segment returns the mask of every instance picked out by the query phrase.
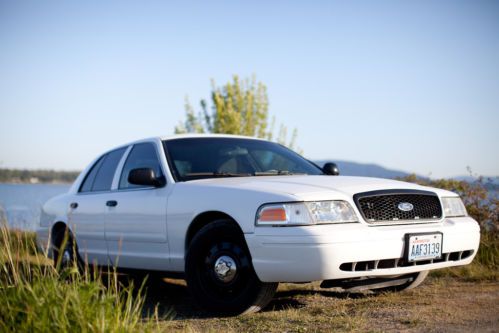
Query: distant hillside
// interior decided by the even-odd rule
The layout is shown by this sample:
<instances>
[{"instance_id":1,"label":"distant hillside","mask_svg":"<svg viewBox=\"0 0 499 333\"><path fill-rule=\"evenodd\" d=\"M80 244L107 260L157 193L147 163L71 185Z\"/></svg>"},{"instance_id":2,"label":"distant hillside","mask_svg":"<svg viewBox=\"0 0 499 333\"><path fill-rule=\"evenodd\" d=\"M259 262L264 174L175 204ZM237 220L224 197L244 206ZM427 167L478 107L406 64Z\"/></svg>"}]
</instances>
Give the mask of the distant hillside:
<instances>
[{"instance_id":1,"label":"distant hillside","mask_svg":"<svg viewBox=\"0 0 499 333\"><path fill-rule=\"evenodd\" d=\"M490 191L499 191L499 176L481 176L484 187ZM454 179L460 180L472 183L478 180L478 178L473 176L457 176L459 177L454 177Z\"/></svg>"},{"instance_id":2,"label":"distant hillside","mask_svg":"<svg viewBox=\"0 0 499 333\"><path fill-rule=\"evenodd\" d=\"M499 187L499 176L482 176L483 179L485 183L489 183L494 185L498 185ZM460 180L466 181L468 182L472 182L477 180L477 177L471 176L457 176L459 177L454 177L455 179Z\"/></svg>"},{"instance_id":3,"label":"distant hillside","mask_svg":"<svg viewBox=\"0 0 499 333\"><path fill-rule=\"evenodd\" d=\"M44 170L33 170L7 169L0 169L0 183L29 183L33 184L42 183L71 183L75 180L79 173L79 171L66 171Z\"/></svg>"},{"instance_id":4,"label":"distant hillside","mask_svg":"<svg viewBox=\"0 0 499 333\"><path fill-rule=\"evenodd\" d=\"M333 161L337 164L340 171L340 175L351 176L358 176L373 177L393 179L396 178L401 178L409 175L410 173L402 171L389 169L375 164L366 164L347 161ZM317 160L313 162L322 167L326 163L332 160Z\"/></svg>"},{"instance_id":5,"label":"distant hillside","mask_svg":"<svg viewBox=\"0 0 499 333\"><path fill-rule=\"evenodd\" d=\"M351 176L359 176L383 178L391 179L407 177L410 173L398 170L389 169L375 164L366 164L347 161L321 160L312 161L322 167L326 162L333 161L338 165L340 171L340 175ZM490 191L499 191L499 176L483 176L483 184L486 189ZM459 176L457 177L452 177L455 179L472 183L478 180L478 178L473 176ZM429 177L423 177L419 175L415 175L419 178L426 179Z\"/></svg>"}]
</instances>

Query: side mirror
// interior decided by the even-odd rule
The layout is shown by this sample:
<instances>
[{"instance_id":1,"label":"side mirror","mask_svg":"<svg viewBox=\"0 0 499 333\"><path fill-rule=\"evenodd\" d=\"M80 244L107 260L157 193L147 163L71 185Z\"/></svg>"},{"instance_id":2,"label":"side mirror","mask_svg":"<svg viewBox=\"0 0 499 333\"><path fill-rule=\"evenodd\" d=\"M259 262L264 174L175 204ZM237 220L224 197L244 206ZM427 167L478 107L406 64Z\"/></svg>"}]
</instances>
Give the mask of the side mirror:
<instances>
[{"instance_id":1,"label":"side mirror","mask_svg":"<svg viewBox=\"0 0 499 333\"><path fill-rule=\"evenodd\" d=\"M325 164L322 169L325 174L328 175L338 176L340 173L338 166L334 163L329 162Z\"/></svg>"},{"instance_id":2,"label":"side mirror","mask_svg":"<svg viewBox=\"0 0 499 333\"><path fill-rule=\"evenodd\" d=\"M163 176L159 177L156 177L154 170L150 168L135 168L137 169L132 169L129 173L128 177L128 181L130 184L146 186L162 187L166 184L165 180Z\"/></svg>"}]
</instances>

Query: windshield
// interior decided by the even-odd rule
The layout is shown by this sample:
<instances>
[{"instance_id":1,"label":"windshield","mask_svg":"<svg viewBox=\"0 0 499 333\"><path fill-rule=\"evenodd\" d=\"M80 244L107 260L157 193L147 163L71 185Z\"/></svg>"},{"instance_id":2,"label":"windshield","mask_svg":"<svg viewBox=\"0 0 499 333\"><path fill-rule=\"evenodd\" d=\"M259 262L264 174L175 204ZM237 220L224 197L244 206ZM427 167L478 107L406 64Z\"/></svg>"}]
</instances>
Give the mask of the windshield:
<instances>
[{"instance_id":1,"label":"windshield","mask_svg":"<svg viewBox=\"0 0 499 333\"><path fill-rule=\"evenodd\" d=\"M284 146L266 141L237 138L205 138L189 138L175 139L163 141L165 151L172 173L177 181L185 181L197 179L223 177L267 176L272 175L322 175L323 173L320 168Z\"/></svg>"}]
</instances>

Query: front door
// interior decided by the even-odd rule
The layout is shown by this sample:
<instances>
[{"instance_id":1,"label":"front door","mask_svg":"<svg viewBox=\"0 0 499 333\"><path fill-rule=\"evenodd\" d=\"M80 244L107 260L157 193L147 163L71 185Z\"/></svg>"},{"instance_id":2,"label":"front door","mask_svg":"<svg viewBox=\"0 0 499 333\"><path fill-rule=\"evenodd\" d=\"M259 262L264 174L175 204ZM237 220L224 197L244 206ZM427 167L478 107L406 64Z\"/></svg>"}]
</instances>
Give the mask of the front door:
<instances>
[{"instance_id":1,"label":"front door","mask_svg":"<svg viewBox=\"0 0 499 333\"><path fill-rule=\"evenodd\" d=\"M155 143L140 143L134 145L127 158L121 172L118 187L112 194L108 208L105 231L109 257L113 265L128 268L162 270L167 270L169 265L169 253L167 240L166 215L167 200L170 187L166 186L159 188L135 185L128 182L128 175L131 170L137 168L150 168L154 170L157 177L162 177L164 173L160 164Z\"/></svg>"}]
</instances>

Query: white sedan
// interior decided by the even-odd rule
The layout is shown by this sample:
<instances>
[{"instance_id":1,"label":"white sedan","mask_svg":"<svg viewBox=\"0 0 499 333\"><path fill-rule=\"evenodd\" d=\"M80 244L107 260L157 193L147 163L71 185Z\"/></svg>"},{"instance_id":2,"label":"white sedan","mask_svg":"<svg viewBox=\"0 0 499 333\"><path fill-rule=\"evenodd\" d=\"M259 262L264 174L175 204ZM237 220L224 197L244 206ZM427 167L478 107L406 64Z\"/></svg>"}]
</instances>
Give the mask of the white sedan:
<instances>
[{"instance_id":1,"label":"white sedan","mask_svg":"<svg viewBox=\"0 0 499 333\"><path fill-rule=\"evenodd\" d=\"M461 199L453 192L393 180L339 176L336 166L330 162L321 168L281 145L260 139L222 135L187 135L164 138L152 138L120 146L100 156L83 171L67 193L50 200L44 205L40 225L37 230L39 245L64 266L74 261L102 266L173 273L184 277L193 296L199 305L211 310L232 313L254 312L262 308L271 300L279 282L323 281L321 287L341 287L348 290L403 290L418 286L432 269L469 264L477 253L480 235L478 223L468 216ZM63 242L65 233L69 235L69 242Z\"/></svg>"}]
</instances>

